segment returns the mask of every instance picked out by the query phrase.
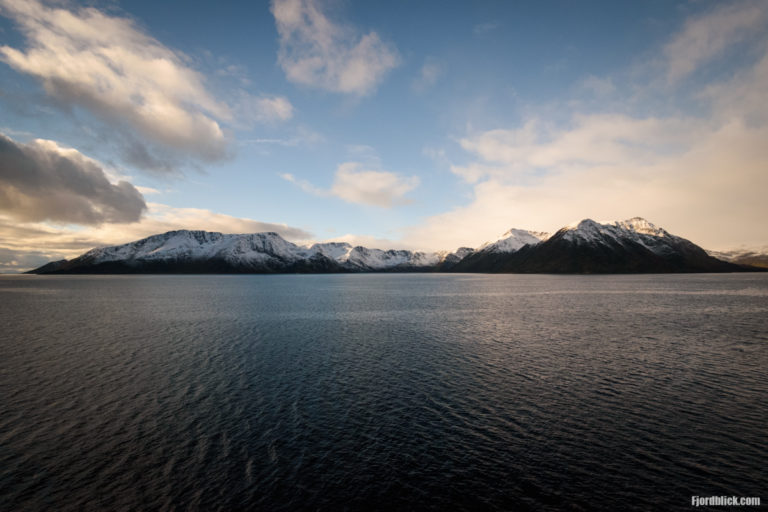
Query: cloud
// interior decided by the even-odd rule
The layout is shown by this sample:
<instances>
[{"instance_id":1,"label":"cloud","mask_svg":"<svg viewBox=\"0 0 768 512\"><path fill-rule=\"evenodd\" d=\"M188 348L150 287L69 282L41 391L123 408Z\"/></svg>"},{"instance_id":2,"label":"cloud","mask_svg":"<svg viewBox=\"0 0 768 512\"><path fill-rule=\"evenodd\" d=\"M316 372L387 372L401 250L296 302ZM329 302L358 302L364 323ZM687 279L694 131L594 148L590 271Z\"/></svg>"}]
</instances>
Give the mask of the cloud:
<instances>
[{"instance_id":1,"label":"cloud","mask_svg":"<svg viewBox=\"0 0 768 512\"><path fill-rule=\"evenodd\" d=\"M11 273L17 273L38 267L48 262L63 259L59 254L39 251L19 252L0 247L0 274Z\"/></svg>"},{"instance_id":2,"label":"cloud","mask_svg":"<svg viewBox=\"0 0 768 512\"><path fill-rule=\"evenodd\" d=\"M233 124L245 127L251 127L256 123L269 123L286 121L292 118L294 114L294 108L288 99L282 96L253 95L244 91L240 91L233 107L238 113L239 120Z\"/></svg>"},{"instance_id":3,"label":"cloud","mask_svg":"<svg viewBox=\"0 0 768 512\"><path fill-rule=\"evenodd\" d=\"M412 84L413 90L417 92L423 92L431 88L436 84L438 80L445 72L444 66L437 62L431 59L427 59L421 68L418 75Z\"/></svg>"},{"instance_id":4,"label":"cloud","mask_svg":"<svg viewBox=\"0 0 768 512\"><path fill-rule=\"evenodd\" d=\"M155 188L143 186L136 186L135 188L144 196L149 195L154 195L159 194L162 192L161 191Z\"/></svg>"},{"instance_id":5,"label":"cloud","mask_svg":"<svg viewBox=\"0 0 768 512\"><path fill-rule=\"evenodd\" d=\"M505 175L500 168L472 186L472 200L466 205L432 217L412 228L404 240L427 248L452 249L462 245L477 246L513 227L551 232L571 222L585 218L620 219L642 216L709 249L722 249L741 244L759 245L768 239L768 231L758 219L768 218L768 207L761 192L768 188L768 148L764 145L768 132L765 127L757 130L737 121L720 126L714 126L684 149L668 154L660 153L651 159L635 157L602 165L588 162L581 165L552 169L523 181L514 178L520 170L513 168Z\"/></svg>"},{"instance_id":6,"label":"cloud","mask_svg":"<svg viewBox=\"0 0 768 512\"><path fill-rule=\"evenodd\" d=\"M364 170L358 162L347 162L338 167L331 190L332 194L348 202L388 208L398 204L407 204L408 200L404 198L404 195L418 186L420 180L417 176L403 177L391 172Z\"/></svg>"},{"instance_id":7,"label":"cloud","mask_svg":"<svg viewBox=\"0 0 768 512\"><path fill-rule=\"evenodd\" d=\"M157 203L150 203L148 215L145 220L131 227L134 231L131 236L140 237L176 229L191 229L213 231L225 233L242 233L275 232L287 239L294 240L303 240L311 238L312 234L300 228L289 226L285 224L264 222L217 213L206 209L173 207Z\"/></svg>"},{"instance_id":8,"label":"cloud","mask_svg":"<svg viewBox=\"0 0 768 512\"><path fill-rule=\"evenodd\" d=\"M676 83L684 79L701 66L712 60L723 55L729 47L748 38L753 35L765 31L768 18L768 3L759 1L747 1L725 4L703 15L689 19L682 31L666 45L663 51L666 62L666 76L669 83Z\"/></svg>"},{"instance_id":9,"label":"cloud","mask_svg":"<svg viewBox=\"0 0 768 512\"><path fill-rule=\"evenodd\" d=\"M255 100L254 111L254 118L266 120L289 120L293 115L293 106L286 98L277 96L271 97L260 97Z\"/></svg>"},{"instance_id":10,"label":"cloud","mask_svg":"<svg viewBox=\"0 0 768 512\"><path fill-rule=\"evenodd\" d=\"M129 152L130 162L154 170L167 170L165 165L145 147L150 145L173 151L205 161L215 161L227 157L227 141L220 122L235 124L243 121L243 116L256 120L282 120L292 117L292 105L283 97L253 96L241 91L237 109L215 98L206 86L204 76L188 65L189 58L168 48L141 30L132 20L108 15L94 8L84 7L68 10L57 4L48 6L36 0L0 0L0 12L17 23L26 38L27 48L19 49L5 45L0 47L0 59L14 69L35 77L41 81L46 93L62 104L79 106L95 114L112 125L121 127L139 135L144 141L144 155Z\"/></svg>"},{"instance_id":11,"label":"cloud","mask_svg":"<svg viewBox=\"0 0 768 512\"><path fill-rule=\"evenodd\" d=\"M150 171L160 174L173 174L177 172L180 163L178 158L163 151L159 151L136 139L129 136L126 136L121 139L118 135L118 152L122 161L130 165L146 171ZM108 135L115 138L116 134L113 133Z\"/></svg>"},{"instance_id":12,"label":"cloud","mask_svg":"<svg viewBox=\"0 0 768 512\"><path fill-rule=\"evenodd\" d=\"M608 97L616 91L616 86L610 78L603 78L592 75L588 75L579 84L581 89L592 94L594 97L601 98Z\"/></svg>"},{"instance_id":13,"label":"cloud","mask_svg":"<svg viewBox=\"0 0 768 512\"><path fill-rule=\"evenodd\" d=\"M295 242L303 243L312 239L312 234L303 229L282 224L264 222L217 213L206 209L188 208L178 208L156 203L149 203L147 212L139 221L121 225L103 224L98 226L72 227L52 227L44 223L21 223L0 213L0 272L16 272L29 270L49 261L75 257L95 247L121 244L156 234L179 229L203 230L230 233L276 232L285 238Z\"/></svg>"},{"instance_id":14,"label":"cloud","mask_svg":"<svg viewBox=\"0 0 768 512\"><path fill-rule=\"evenodd\" d=\"M280 138L264 138L242 139L238 140L241 144L256 145L272 145L288 147L312 147L325 141L325 138L320 134L306 127L299 126L291 136Z\"/></svg>"},{"instance_id":15,"label":"cloud","mask_svg":"<svg viewBox=\"0 0 768 512\"><path fill-rule=\"evenodd\" d=\"M496 130L479 134L461 141L462 146L475 156L475 161L451 169L473 185L471 201L466 205L432 217L412 228L404 239L411 244L421 242L425 248L450 249L467 244L475 246L495 237L512 227L550 232L582 218L619 219L642 216L709 249L724 249L741 244L760 245L768 238L768 228L756 219L768 218L768 207L763 191L768 189L768 124L756 126L747 122L744 117L719 119L635 118L620 116L581 116L572 127L551 133L539 128L540 123L532 122L517 130Z\"/></svg>"},{"instance_id":16,"label":"cloud","mask_svg":"<svg viewBox=\"0 0 768 512\"><path fill-rule=\"evenodd\" d=\"M278 60L288 79L292 82L329 91L363 96L372 92L390 70L398 65L399 57L394 47L382 41L377 33L373 31L359 37L352 28L335 23L324 14L318 0L273 0L271 9L276 21L280 45Z\"/></svg>"},{"instance_id":17,"label":"cloud","mask_svg":"<svg viewBox=\"0 0 768 512\"><path fill-rule=\"evenodd\" d=\"M711 106L717 116L724 119L745 118L752 124L764 124L768 122L768 101L766 101L766 90L768 90L768 45L760 60L752 67L738 72L731 78L722 82L706 85L699 95L699 98Z\"/></svg>"},{"instance_id":18,"label":"cloud","mask_svg":"<svg viewBox=\"0 0 768 512\"><path fill-rule=\"evenodd\" d=\"M347 162L338 166L333 183L329 189L318 188L307 181L298 179L291 174L280 174L282 178L297 185L304 191L311 194L321 196L335 196L347 202L384 208L390 208L396 205L408 204L410 201L403 196L420 185L418 176L404 177L392 172L365 169L360 162Z\"/></svg>"},{"instance_id":19,"label":"cloud","mask_svg":"<svg viewBox=\"0 0 768 512\"><path fill-rule=\"evenodd\" d=\"M20 144L0 133L0 211L22 221L44 221L91 225L106 223L125 223L137 221L146 209L146 204L142 195L132 184L123 180L112 183L100 164L75 150L62 148L52 141L36 140L28 144Z\"/></svg>"},{"instance_id":20,"label":"cloud","mask_svg":"<svg viewBox=\"0 0 768 512\"><path fill-rule=\"evenodd\" d=\"M300 188L305 192L311 194L321 196L326 196L330 195L330 192L321 188L317 187L313 185L308 181L296 178L293 174L289 173L282 173L278 175L283 179L298 186Z\"/></svg>"},{"instance_id":21,"label":"cloud","mask_svg":"<svg viewBox=\"0 0 768 512\"><path fill-rule=\"evenodd\" d=\"M603 107L601 115L580 112L581 103L567 101L537 110L543 112L517 125L471 133L457 141L468 157L449 168L471 186L469 202L411 227L403 241L434 249L452 249L465 244L476 246L513 227L550 232L581 218L618 219L642 216L708 249L723 250L740 245L763 246L768 238L768 229L762 219L768 218L768 205L763 192L768 189L768 107L764 99L768 84L768 42L764 34L748 42L740 30L754 30L754 19L765 20L763 3L736 3L690 20L666 46L670 64L649 81L626 85L628 89L640 90L650 105L670 91L646 84L663 82L669 77L680 80L736 43L744 43L744 58L721 70L716 79L686 85L686 96L699 102L695 111L686 115L670 110L633 115ZM600 78L593 84L613 83Z\"/></svg>"},{"instance_id":22,"label":"cloud","mask_svg":"<svg viewBox=\"0 0 768 512\"><path fill-rule=\"evenodd\" d=\"M569 128L556 128L539 119L531 119L520 128L511 130L499 129L488 131L459 140L461 147L481 159L467 166L453 166L451 170L471 183L487 177L520 179L542 170L562 170L598 166L620 165L625 162L649 162L660 153L671 153L686 147L702 135L704 128L698 119L658 118L635 118L618 114L599 115L575 115Z\"/></svg>"}]
</instances>

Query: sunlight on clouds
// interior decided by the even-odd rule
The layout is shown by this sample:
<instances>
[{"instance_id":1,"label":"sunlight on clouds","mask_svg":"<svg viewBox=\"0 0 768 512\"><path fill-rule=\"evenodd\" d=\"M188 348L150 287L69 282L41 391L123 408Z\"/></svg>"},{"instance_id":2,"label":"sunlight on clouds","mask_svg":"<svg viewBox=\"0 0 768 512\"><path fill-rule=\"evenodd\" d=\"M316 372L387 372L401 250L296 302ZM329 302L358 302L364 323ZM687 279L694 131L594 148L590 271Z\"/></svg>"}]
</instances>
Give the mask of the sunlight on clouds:
<instances>
[{"instance_id":1,"label":"sunlight on clouds","mask_svg":"<svg viewBox=\"0 0 768 512\"><path fill-rule=\"evenodd\" d=\"M24 1L2 0L3 11L20 25L30 46L25 52L4 45L0 49L1 59L15 69L39 78L49 94L64 102L78 104L105 117L125 120L138 130L171 146L195 152L204 159L215 159L224 155L224 137L220 126L211 116L230 120L231 114L227 106L219 102L204 88L202 76L185 65L179 56L154 39L138 30L131 20L108 16L93 8L83 8L71 12L58 7L48 7L34 0Z\"/></svg>"},{"instance_id":2,"label":"sunlight on clouds","mask_svg":"<svg viewBox=\"0 0 768 512\"><path fill-rule=\"evenodd\" d=\"M760 246L768 236L768 226L755 220L768 218L768 203L763 195L768 186L768 104L765 100L768 83L768 33L764 33L751 44L751 54L757 58L718 81L703 82L685 93L701 102L703 114L685 116L678 114L633 116L622 113L588 114L573 111L570 122L563 126L539 115L518 126L473 133L458 141L470 158L466 163L450 165L451 171L473 186L470 204L430 217L409 230L405 242L422 242L427 249L450 249L467 244L475 246L513 227L550 232L580 218L621 219L640 215L709 249L725 249L742 244ZM662 78L677 83L710 60L722 56L768 21L768 3L743 2L729 5L688 21L664 48L669 66L661 71ZM611 83L610 78L589 80L600 88ZM653 94L654 88L649 85L644 93Z\"/></svg>"},{"instance_id":3,"label":"sunlight on clouds","mask_svg":"<svg viewBox=\"0 0 768 512\"><path fill-rule=\"evenodd\" d=\"M288 173L280 174L281 178L295 184L305 192L322 197L334 196L350 203L386 208L411 203L404 196L419 185L420 180L417 176L405 177L390 172L365 169L360 162L347 162L338 166L332 186L328 189L317 187L305 180L301 180Z\"/></svg>"},{"instance_id":4,"label":"sunlight on clouds","mask_svg":"<svg viewBox=\"0 0 768 512\"><path fill-rule=\"evenodd\" d=\"M331 190L332 194L348 202L389 208L397 204L405 204L409 201L402 196L417 187L420 181L418 177L402 177L390 172L366 170L357 162L347 162L339 166Z\"/></svg>"},{"instance_id":5,"label":"sunlight on clouds","mask_svg":"<svg viewBox=\"0 0 768 512\"><path fill-rule=\"evenodd\" d=\"M579 218L620 219L641 215L671 231L709 249L723 249L743 243L755 245L768 238L768 230L765 226L755 229L754 219L768 218L768 206L763 193L768 189L768 147L768 128L752 129L739 121L713 129L682 152L667 155L661 154L651 160L633 159L609 165L587 165L551 172L522 185L498 172L473 186L473 199L468 205L431 217L411 230L404 239L411 243L421 242L424 248L453 249L461 245L476 246L513 227L551 232Z\"/></svg>"},{"instance_id":6,"label":"sunlight on clouds","mask_svg":"<svg viewBox=\"0 0 768 512\"><path fill-rule=\"evenodd\" d=\"M289 80L296 83L332 91L363 96L372 92L390 70L397 66L399 58L395 49L380 39L377 33L372 31L360 37L351 28L336 24L324 14L318 0L273 0L272 8L280 38L279 62Z\"/></svg>"},{"instance_id":7,"label":"sunlight on clouds","mask_svg":"<svg viewBox=\"0 0 768 512\"><path fill-rule=\"evenodd\" d=\"M540 169L556 169L577 168L585 166L619 165L625 162L650 162L659 154L683 151L706 130L700 120L688 119L633 118L623 115L575 115L570 128L555 128L538 119L529 121L521 128L516 130L492 130L460 140L460 147L482 159L482 163L473 163L466 167L454 166L452 171L472 182L487 176L499 178L517 178L520 174Z\"/></svg>"},{"instance_id":8,"label":"sunlight on clouds","mask_svg":"<svg viewBox=\"0 0 768 512\"><path fill-rule=\"evenodd\" d=\"M16 70L36 77L41 81L47 93L62 103L82 106L108 122L129 127L148 141L209 162L227 156L227 143L220 122L237 123L243 110L256 120L289 119L292 115L292 107L286 98L253 96L241 91L241 105L235 110L224 102L217 100L206 87L204 76L187 65L188 59L141 31L131 19L110 16L92 7L67 10L58 4L49 7L36 0L0 0L3 14L12 18L19 25L27 40L28 48L21 50L7 46L0 46L0 59ZM132 163L139 164L143 161L151 168L164 171L165 167L152 161L148 153L141 158L134 158Z\"/></svg>"},{"instance_id":9,"label":"sunlight on clouds","mask_svg":"<svg viewBox=\"0 0 768 512\"><path fill-rule=\"evenodd\" d=\"M302 229L278 223L269 223L217 213L206 209L173 207L157 203L149 203L149 210L146 220L134 226L138 235L143 236L175 229L191 229L231 233L275 232L290 240L302 240L311 238L312 234Z\"/></svg>"}]
</instances>

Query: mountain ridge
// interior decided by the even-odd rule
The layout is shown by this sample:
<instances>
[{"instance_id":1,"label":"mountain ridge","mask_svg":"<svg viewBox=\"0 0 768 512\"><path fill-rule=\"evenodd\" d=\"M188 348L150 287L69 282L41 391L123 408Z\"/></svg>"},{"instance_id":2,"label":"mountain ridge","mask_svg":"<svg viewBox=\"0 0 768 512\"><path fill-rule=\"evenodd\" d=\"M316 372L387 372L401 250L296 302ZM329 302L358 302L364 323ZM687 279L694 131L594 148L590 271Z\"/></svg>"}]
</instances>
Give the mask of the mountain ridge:
<instances>
[{"instance_id":1,"label":"mountain ridge","mask_svg":"<svg viewBox=\"0 0 768 512\"><path fill-rule=\"evenodd\" d=\"M432 252L372 249L343 242L321 242L301 246L285 240L277 233L230 234L193 230L175 230L119 245L95 248L71 260L52 262L27 272L40 274L61 273L339 273L362 272L478 272L501 273L609 273L730 272L761 269L719 260L688 240L671 234L640 217L622 221L600 223L589 219L564 227L552 234L512 228L494 241L487 242L475 249L463 247L453 251Z\"/></svg>"}]
</instances>

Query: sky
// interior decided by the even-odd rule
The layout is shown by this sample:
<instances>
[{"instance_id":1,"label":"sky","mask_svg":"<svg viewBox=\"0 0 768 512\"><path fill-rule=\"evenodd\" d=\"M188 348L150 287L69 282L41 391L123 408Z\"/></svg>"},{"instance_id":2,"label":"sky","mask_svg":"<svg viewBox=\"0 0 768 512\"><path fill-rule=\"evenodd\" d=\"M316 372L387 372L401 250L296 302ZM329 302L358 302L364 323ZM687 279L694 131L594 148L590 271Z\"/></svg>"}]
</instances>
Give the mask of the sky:
<instances>
[{"instance_id":1,"label":"sky","mask_svg":"<svg viewBox=\"0 0 768 512\"><path fill-rule=\"evenodd\" d=\"M52 260L74 257L96 246L120 244L173 229L198 229L234 233L273 231L298 244L337 239L370 247L439 250L476 247L513 227L551 232L581 219L618 220L639 216L713 251L768 246L768 0L440 2L319 0L274 0L270 2L0 0L0 272L20 272Z\"/></svg>"}]
</instances>

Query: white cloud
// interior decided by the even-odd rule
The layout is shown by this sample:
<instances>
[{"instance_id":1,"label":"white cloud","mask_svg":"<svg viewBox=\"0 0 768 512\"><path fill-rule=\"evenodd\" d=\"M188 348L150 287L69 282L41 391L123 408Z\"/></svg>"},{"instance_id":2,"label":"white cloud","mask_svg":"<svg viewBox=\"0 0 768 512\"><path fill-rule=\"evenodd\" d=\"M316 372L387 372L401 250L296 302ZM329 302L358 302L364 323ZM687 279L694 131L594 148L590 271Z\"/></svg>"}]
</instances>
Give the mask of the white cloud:
<instances>
[{"instance_id":1,"label":"white cloud","mask_svg":"<svg viewBox=\"0 0 768 512\"><path fill-rule=\"evenodd\" d=\"M413 82L412 85L413 90L417 92L423 92L433 87L437 82L440 77L444 74L445 70L444 66L432 59L427 59L420 69L419 74Z\"/></svg>"},{"instance_id":2,"label":"white cloud","mask_svg":"<svg viewBox=\"0 0 768 512\"><path fill-rule=\"evenodd\" d=\"M724 249L742 244L761 245L768 239L768 227L758 219L768 218L768 205L763 194L768 188L768 124L756 126L741 118L715 119L705 122L692 119L585 116L570 129L556 132L545 138L529 125L519 130L485 132L460 142L480 160L452 169L473 184L473 197L469 204L430 218L412 229L404 241L411 243L421 242L425 248L452 249L462 245L476 246L513 227L549 232L582 218L619 219L642 216L709 249Z\"/></svg>"},{"instance_id":3,"label":"white cloud","mask_svg":"<svg viewBox=\"0 0 768 512\"><path fill-rule=\"evenodd\" d=\"M156 195L161 193L161 191L155 188L143 186L135 186L135 187L141 194L145 196L148 195Z\"/></svg>"},{"instance_id":4,"label":"white cloud","mask_svg":"<svg viewBox=\"0 0 768 512\"><path fill-rule=\"evenodd\" d=\"M409 177L402 177L394 173L380 171L366 170L357 162L347 162L338 167L331 190L332 194L348 202L389 208L397 204L404 204L408 202L403 196L418 186L419 178L415 176Z\"/></svg>"},{"instance_id":5,"label":"white cloud","mask_svg":"<svg viewBox=\"0 0 768 512\"><path fill-rule=\"evenodd\" d=\"M454 166L451 170L471 182L475 182L485 177L516 179L542 169L554 170L577 169L589 166L601 166L620 165L624 162L649 162L660 153L668 153L683 150L701 135L704 129L700 120L667 118L637 118L616 114L601 115L575 115L571 126L567 128L554 128L541 119L528 120L521 128L512 130L496 129L459 140L462 148L480 158L480 162L476 161L466 166Z\"/></svg>"},{"instance_id":6,"label":"white cloud","mask_svg":"<svg viewBox=\"0 0 768 512\"><path fill-rule=\"evenodd\" d=\"M300 188L305 192L311 194L321 196L326 196L330 195L330 191L325 190L315 186L310 183L310 182L296 178L293 174L289 173L283 173L278 175L283 179L298 186Z\"/></svg>"},{"instance_id":7,"label":"white cloud","mask_svg":"<svg viewBox=\"0 0 768 512\"><path fill-rule=\"evenodd\" d=\"M264 123L285 121L291 119L294 113L294 107L284 96L267 96L265 95L257 96L241 91L235 108L238 112L239 124L249 127L256 123Z\"/></svg>"},{"instance_id":8,"label":"white cloud","mask_svg":"<svg viewBox=\"0 0 768 512\"><path fill-rule=\"evenodd\" d=\"M144 141L207 161L216 160L227 156L227 142L221 123L239 123L244 113L256 120L282 120L292 117L292 105L283 97L253 96L241 92L240 105L235 109L215 97L206 86L204 76L189 65L187 57L170 49L140 29L132 20L108 15L94 8L84 7L68 10L59 4L45 5L37 0L0 0L0 12L18 24L27 40L28 47L22 50L5 45L0 47L0 59L17 71L34 76L41 81L47 93L61 103L85 108L112 124L124 126L143 137ZM150 162L152 154L136 160ZM156 163L149 167L164 168Z\"/></svg>"},{"instance_id":9,"label":"white cloud","mask_svg":"<svg viewBox=\"0 0 768 512\"><path fill-rule=\"evenodd\" d=\"M677 83L711 60L722 56L729 47L757 33L765 33L768 16L768 4L762 0L720 4L717 9L703 15L689 19L681 33L671 40L664 49L667 80L671 83Z\"/></svg>"},{"instance_id":10,"label":"white cloud","mask_svg":"<svg viewBox=\"0 0 768 512\"><path fill-rule=\"evenodd\" d=\"M632 159L604 166L588 164L549 173L522 184L499 173L474 185L472 200L468 205L434 216L412 230L405 240L413 243L419 241L426 247L452 249L461 245L475 246L500 234L512 227L545 231L552 231L581 218L618 219L642 216L707 248L718 249L742 244L759 245L768 239L768 229L758 219L768 218L768 207L762 191L768 190L768 148L764 143L768 136L768 129L753 130L739 121L712 129L683 151L674 154L660 155L650 161Z\"/></svg>"},{"instance_id":11,"label":"white cloud","mask_svg":"<svg viewBox=\"0 0 768 512\"><path fill-rule=\"evenodd\" d=\"M296 83L340 93L346 93L361 96L371 93L390 70L397 66L399 59L397 52L392 46L382 41L376 32L372 31L360 37L352 28L336 24L324 14L318 0L273 0L272 8L280 38L279 62L289 80Z\"/></svg>"},{"instance_id":12,"label":"white cloud","mask_svg":"<svg viewBox=\"0 0 768 512\"><path fill-rule=\"evenodd\" d=\"M765 34L752 40L744 52L756 59L732 68L729 76L688 88L687 95L701 101L698 113L684 116L675 111L654 115L631 115L624 113L585 114L575 111L567 124L557 123L543 114L517 126L472 133L458 141L469 157L468 162L451 165L451 170L471 185L472 196L468 204L434 216L411 228L404 240L434 249L452 249L462 245L476 246L514 227L550 232L582 218L623 219L640 215L708 249L726 249L740 245L763 246L768 238L768 227L762 220L768 217L768 203L763 195L768 186L768 104L764 99L768 84L768 39ZM666 47L670 67L662 69L656 79L678 81L732 45L747 42L741 30L753 31L757 23L765 23L765 3L748 2L730 5L688 22ZM649 85L642 92L646 95L669 93ZM561 120L563 106L551 108ZM600 88L604 82L600 79L594 83Z\"/></svg>"},{"instance_id":13,"label":"white cloud","mask_svg":"<svg viewBox=\"0 0 768 512\"><path fill-rule=\"evenodd\" d=\"M403 196L420 185L418 176L404 177L395 173L377 170L367 170L360 162L347 162L338 166L333 183L329 189L324 189L316 186L305 180L301 180L290 174L283 174L279 175L285 180L295 184L308 193L320 196L335 196L347 202L384 208L388 208L398 205L408 204L410 201Z\"/></svg>"}]
</instances>

